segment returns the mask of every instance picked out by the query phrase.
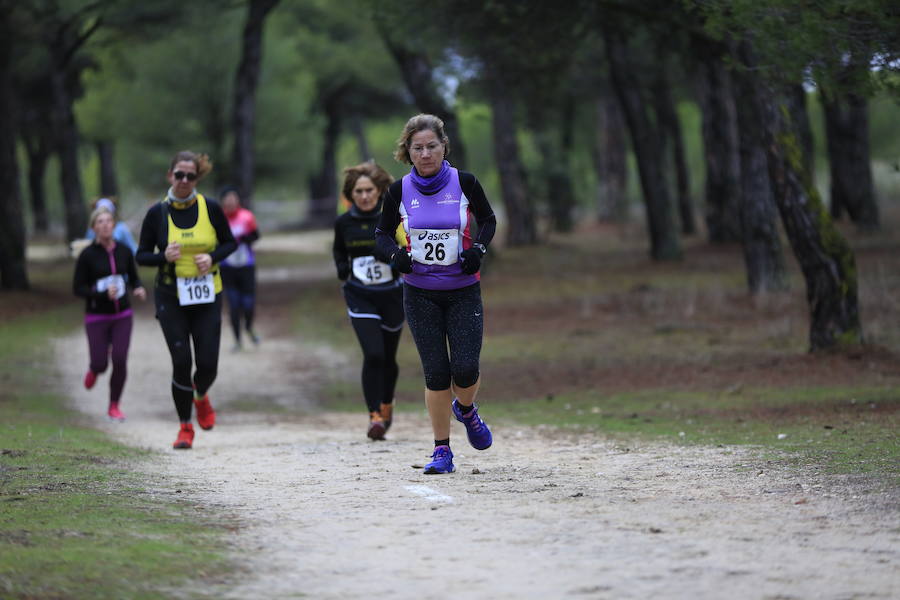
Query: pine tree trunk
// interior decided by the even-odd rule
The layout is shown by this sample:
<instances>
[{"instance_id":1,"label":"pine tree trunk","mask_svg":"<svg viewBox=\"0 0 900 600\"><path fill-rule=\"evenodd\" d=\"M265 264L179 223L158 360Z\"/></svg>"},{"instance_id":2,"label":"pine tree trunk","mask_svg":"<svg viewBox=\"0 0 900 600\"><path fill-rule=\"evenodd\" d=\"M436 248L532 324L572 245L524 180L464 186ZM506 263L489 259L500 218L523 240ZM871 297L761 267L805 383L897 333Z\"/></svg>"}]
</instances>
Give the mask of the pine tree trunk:
<instances>
[{"instance_id":1,"label":"pine tree trunk","mask_svg":"<svg viewBox=\"0 0 900 600\"><path fill-rule=\"evenodd\" d=\"M236 74L233 116L234 146L232 165L234 182L239 191L242 204L249 207L252 203L255 181L255 157L254 146L256 99L256 93L261 69L263 28L267 14L278 4L278 0L251 0L243 31L241 60Z\"/></svg>"},{"instance_id":2,"label":"pine tree trunk","mask_svg":"<svg viewBox=\"0 0 900 600\"><path fill-rule=\"evenodd\" d=\"M654 102L658 125L660 129L666 132L666 139L671 142L671 157L675 178L676 200L681 227L681 233L685 235L692 235L696 233L696 227L693 206L690 195L690 183L686 161L683 137L680 122L676 111L664 63L661 64L654 89Z\"/></svg>"},{"instance_id":3,"label":"pine tree trunk","mask_svg":"<svg viewBox=\"0 0 900 600\"><path fill-rule=\"evenodd\" d=\"M741 196L740 210L742 234L742 241L749 292L753 295L786 289L786 276L782 249L777 226L777 208L773 194L765 145L768 112L766 108L772 105L771 95L767 93L761 81L749 71L734 73L734 89L737 112L737 123L739 132Z\"/></svg>"},{"instance_id":4,"label":"pine tree trunk","mask_svg":"<svg viewBox=\"0 0 900 600\"><path fill-rule=\"evenodd\" d=\"M337 207L336 150L341 127L340 102L340 92L336 92L324 100L322 107L327 120L323 137L322 158L319 171L310 178L310 202L305 225L314 228L327 227L334 223Z\"/></svg>"},{"instance_id":5,"label":"pine tree trunk","mask_svg":"<svg viewBox=\"0 0 900 600\"><path fill-rule=\"evenodd\" d=\"M877 230L880 225L879 212L875 194L871 168L869 144L868 104L866 98L852 93L839 95L825 93L821 95L824 111L831 180L830 192L832 217L840 218L844 209L862 232Z\"/></svg>"},{"instance_id":6,"label":"pine tree trunk","mask_svg":"<svg viewBox=\"0 0 900 600\"><path fill-rule=\"evenodd\" d=\"M0 189L5 190L0 196L0 290L24 290L29 288L26 264L25 225L20 193L18 167L16 157L16 123L14 98L12 32L8 30L9 21L4 13L0 11Z\"/></svg>"},{"instance_id":7,"label":"pine tree trunk","mask_svg":"<svg viewBox=\"0 0 900 600\"><path fill-rule=\"evenodd\" d=\"M627 143L624 119L618 100L611 94L604 94L596 103L597 125L597 134L595 139L594 164L598 179L597 198L597 218L601 221L623 221L627 219L627 200L626 196L627 178Z\"/></svg>"},{"instance_id":8,"label":"pine tree trunk","mask_svg":"<svg viewBox=\"0 0 900 600\"><path fill-rule=\"evenodd\" d=\"M99 162L100 190L100 194L105 197L118 196L118 190L116 172L114 158L114 142L110 141L101 141L96 143L97 151Z\"/></svg>"},{"instance_id":9,"label":"pine tree trunk","mask_svg":"<svg viewBox=\"0 0 900 600\"><path fill-rule=\"evenodd\" d=\"M507 245L512 246L532 245L538 240L534 207L525 185L525 172L520 160L513 105L500 78L491 76L488 83L492 113L492 129L494 140L494 153L500 180L502 198L506 210L507 230Z\"/></svg>"},{"instance_id":10,"label":"pine tree trunk","mask_svg":"<svg viewBox=\"0 0 900 600\"><path fill-rule=\"evenodd\" d=\"M56 148L60 161L61 184L65 210L66 240L69 241L83 237L87 227L87 211L83 196L78 156L79 138L74 115L71 96L66 88L66 70L55 63L51 78L51 87L54 98L53 107L56 136Z\"/></svg>"},{"instance_id":11,"label":"pine tree trunk","mask_svg":"<svg viewBox=\"0 0 900 600\"><path fill-rule=\"evenodd\" d=\"M664 164L663 143L664 133L655 127L646 109L651 103L646 102L627 62L627 49L618 32L607 32L605 36L612 80L620 101L628 128L631 134L632 144L635 153L646 210L646 215L651 245L651 257L656 260L679 260L682 255L673 213L673 208L663 169Z\"/></svg>"},{"instance_id":12,"label":"pine tree trunk","mask_svg":"<svg viewBox=\"0 0 900 600\"><path fill-rule=\"evenodd\" d=\"M448 159L457 169L467 170L466 152L456 113L442 98L435 87L433 69L426 55L420 52L408 49L401 44L393 40L385 30L381 29L382 38L396 61L407 87L420 111L437 116L443 120L445 132L450 141L451 151Z\"/></svg>"},{"instance_id":13,"label":"pine tree trunk","mask_svg":"<svg viewBox=\"0 0 900 600\"><path fill-rule=\"evenodd\" d=\"M354 114L349 121L350 128L353 136L356 139L360 160L362 162L374 160L366 137L363 117L358 114Z\"/></svg>"},{"instance_id":14,"label":"pine tree trunk","mask_svg":"<svg viewBox=\"0 0 900 600\"><path fill-rule=\"evenodd\" d=\"M853 251L835 227L813 184L802 153L802 143L797 124L802 121L804 108L798 105L796 94L784 93L781 105L770 110L768 158L776 199L785 229L806 281L807 297L810 309L810 350L817 351L853 346L863 341L858 302L857 273Z\"/></svg>"},{"instance_id":15,"label":"pine tree trunk","mask_svg":"<svg viewBox=\"0 0 900 600\"><path fill-rule=\"evenodd\" d=\"M697 79L697 96L702 115L702 136L704 144L704 159L706 168L705 195L705 219L710 243L727 243L740 242L742 238L740 210L741 204L741 159L737 115L731 75L723 62L720 49L702 46L698 55L704 57Z\"/></svg>"},{"instance_id":16,"label":"pine tree trunk","mask_svg":"<svg viewBox=\"0 0 900 600\"><path fill-rule=\"evenodd\" d=\"M29 187L32 222L35 231L41 233L47 233L49 229L49 221L46 204L45 177L47 164L50 154L48 146L40 142L30 143L27 139L25 144L28 157L28 164L27 175Z\"/></svg>"}]
</instances>

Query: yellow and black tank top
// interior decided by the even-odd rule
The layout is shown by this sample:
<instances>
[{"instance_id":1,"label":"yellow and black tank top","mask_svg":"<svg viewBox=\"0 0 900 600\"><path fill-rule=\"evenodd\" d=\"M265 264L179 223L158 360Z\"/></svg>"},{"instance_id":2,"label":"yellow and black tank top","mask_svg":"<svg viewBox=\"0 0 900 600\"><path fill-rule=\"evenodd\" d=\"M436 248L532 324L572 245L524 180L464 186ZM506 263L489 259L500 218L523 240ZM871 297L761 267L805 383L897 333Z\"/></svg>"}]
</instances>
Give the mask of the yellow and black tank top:
<instances>
[{"instance_id":1,"label":"yellow and black tank top","mask_svg":"<svg viewBox=\"0 0 900 600\"><path fill-rule=\"evenodd\" d=\"M168 223L168 236L167 243L177 242L181 247L181 256L174 264L174 272L176 277L191 278L200 276L198 268L194 263L194 256L204 253L211 253L216 247L218 243L217 234L210 220L205 197L198 193L196 197L198 213L197 220L193 227L184 229L177 227L168 211L165 212ZM214 264L209 272L213 274L215 294L222 291L222 282L218 264Z\"/></svg>"}]
</instances>

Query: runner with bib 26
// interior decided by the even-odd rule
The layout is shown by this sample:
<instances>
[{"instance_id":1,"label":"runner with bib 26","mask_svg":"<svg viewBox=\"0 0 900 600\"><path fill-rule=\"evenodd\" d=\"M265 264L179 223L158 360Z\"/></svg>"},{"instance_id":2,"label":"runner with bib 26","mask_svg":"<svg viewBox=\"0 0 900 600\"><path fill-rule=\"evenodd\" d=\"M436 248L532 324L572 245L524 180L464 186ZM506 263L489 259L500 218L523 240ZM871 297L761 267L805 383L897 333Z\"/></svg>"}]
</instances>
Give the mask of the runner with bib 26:
<instances>
[{"instance_id":1,"label":"runner with bib 26","mask_svg":"<svg viewBox=\"0 0 900 600\"><path fill-rule=\"evenodd\" d=\"M218 264L237 247L224 213L219 204L196 192L196 184L213 168L206 155L182 150L172 160L166 177L171 185L165 199L149 209L142 224L137 259L138 264L158 267L155 289L156 314L170 352L173 368L171 391L180 423L179 433L173 447L177 449L190 449L193 443L192 408L196 406L198 423L202 429L211 430L215 423L215 414L207 393L217 374L221 327L221 300L222 282ZM192 367L196 361L196 370L192 373Z\"/></svg>"},{"instance_id":2,"label":"runner with bib 26","mask_svg":"<svg viewBox=\"0 0 900 600\"><path fill-rule=\"evenodd\" d=\"M475 449L484 450L492 445L492 433L478 414L475 398L480 382L479 362L483 335L483 314L479 273L482 258L495 232L496 218L480 184L473 174L459 171L444 160L450 151L442 120L433 115L419 114L408 121L398 141L394 156L398 161L412 165L411 172L388 188L376 236L378 247L390 258L393 266L404 273L404 310L422 363L426 384L425 397L434 435L433 459L425 467L425 474L452 473L455 469L449 442L451 413L465 425L469 441ZM405 247L398 248L392 238L399 223L407 235ZM472 238L472 227L477 224L477 236Z\"/></svg>"}]
</instances>

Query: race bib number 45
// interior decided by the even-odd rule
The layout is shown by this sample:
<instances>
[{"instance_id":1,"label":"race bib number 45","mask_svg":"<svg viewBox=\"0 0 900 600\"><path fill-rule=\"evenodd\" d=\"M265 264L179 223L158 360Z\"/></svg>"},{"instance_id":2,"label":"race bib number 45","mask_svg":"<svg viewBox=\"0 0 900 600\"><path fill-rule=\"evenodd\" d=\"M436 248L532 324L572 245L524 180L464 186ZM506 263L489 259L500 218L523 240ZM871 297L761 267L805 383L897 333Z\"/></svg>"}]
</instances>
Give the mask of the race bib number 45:
<instances>
[{"instance_id":1,"label":"race bib number 45","mask_svg":"<svg viewBox=\"0 0 900 600\"><path fill-rule=\"evenodd\" d=\"M353 259L353 273L355 278L367 285L372 285L390 282L394 278L390 266L382 262L378 261L372 256L361 256Z\"/></svg>"},{"instance_id":2,"label":"race bib number 45","mask_svg":"<svg viewBox=\"0 0 900 600\"><path fill-rule=\"evenodd\" d=\"M454 229L443 230L431 229L418 229L412 228L410 232L411 254L413 260L422 264L447 266L456 263L458 259L458 230Z\"/></svg>"},{"instance_id":3,"label":"race bib number 45","mask_svg":"<svg viewBox=\"0 0 900 600\"><path fill-rule=\"evenodd\" d=\"M194 278L187 278L177 277L177 284L179 303L181 306L209 303L215 302L215 294L213 276L210 272L205 275Z\"/></svg>"}]
</instances>

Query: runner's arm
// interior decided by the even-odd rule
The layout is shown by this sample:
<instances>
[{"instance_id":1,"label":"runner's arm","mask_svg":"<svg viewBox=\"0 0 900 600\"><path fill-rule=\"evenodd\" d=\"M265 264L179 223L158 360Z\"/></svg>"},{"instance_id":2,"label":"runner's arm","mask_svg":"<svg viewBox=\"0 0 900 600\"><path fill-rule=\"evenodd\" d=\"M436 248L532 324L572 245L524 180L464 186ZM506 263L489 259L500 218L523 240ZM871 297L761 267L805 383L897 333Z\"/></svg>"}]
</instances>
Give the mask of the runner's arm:
<instances>
[{"instance_id":1,"label":"runner's arm","mask_svg":"<svg viewBox=\"0 0 900 600\"><path fill-rule=\"evenodd\" d=\"M348 254L343 234L341 223L342 219L340 217L335 220L334 231L334 237L332 247L332 252L333 258L337 272L338 279L342 280L346 280L349 275L350 269Z\"/></svg>"},{"instance_id":2,"label":"runner's arm","mask_svg":"<svg viewBox=\"0 0 900 600\"><path fill-rule=\"evenodd\" d=\"M157 203L149 209L143 221L139 240L138 250L135 256L136 261L139 265L150 266L159 266L163 265L167 262L164 253L166 245L165 240L157 240L158 234L161 228L161 221L164 217L162 210L163 204Z\"/></svg>"},{"instance_id":3,"label":"runner's arm","mask_svg":"<svg viewBox=\"0 0 900 600\"><path fill-rule=\"evenodd\" d=\"M213 251L209 253L214 263L218 263L232 253L237 248L237 244L232 233L226 217L220 205L216 202L212 200L207 200L207 205L211 224L215 229L218 242L217 246Z\"/></svg>"},{"instance_id":4,"label":"runner's arm","mask_svg":"<svg viewBox=\"0 0 900 600\"><path fill-rule=\"evenodd\" d=\"M381 216L375 232L376 244L379 249L386 257L391 258L397 252L398 248L394 238L395 233L400 221L399 209L402 186L402 180L398 180L391 185L385 193Z\"/></svg>"},{"instance_id":5,"label":"runner's arm","mask_svg":"<svg viewBox=\"0 0 900 600\"><path fill-rule=\"evenodd\" d=\"M490 243L496 232L496 217L488 201L481 185L475 176L469 173L460 173L460 182L462 189L469 201L478 226L478 232L474 242L482 244L486 247Z\"/></svg>"}]
</instances>

